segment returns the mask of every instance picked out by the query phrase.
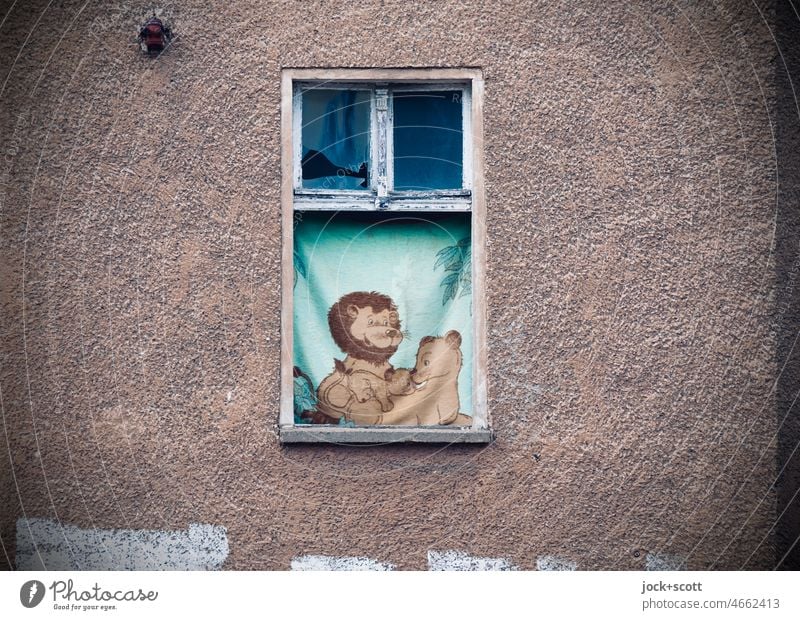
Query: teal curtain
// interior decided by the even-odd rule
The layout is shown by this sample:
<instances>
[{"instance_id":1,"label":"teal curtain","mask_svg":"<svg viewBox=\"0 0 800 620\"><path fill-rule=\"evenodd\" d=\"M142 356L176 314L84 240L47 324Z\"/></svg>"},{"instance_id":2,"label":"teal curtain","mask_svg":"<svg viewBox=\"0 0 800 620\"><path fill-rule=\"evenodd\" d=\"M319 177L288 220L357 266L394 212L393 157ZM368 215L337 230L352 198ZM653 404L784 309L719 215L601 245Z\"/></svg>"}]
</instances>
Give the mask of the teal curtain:
<instances>
[{"instance_id":1,"label":"teal curtain","mask_svg":"<svg viewBox=\"0 0 800 620\"><path fill-rule=\"evenodd\" d=\"M458 380L461 412L472 414L471 387L473 351L471 304L470 213L418 214L295 212L294 356L295 366L311 379L314 390L333 369L333 358L343 359L344 355L333 342L327 322L328 309L343 295L355 291L376 291L390 296L397 306L406 336L390 362L396 368L414 367L419 340L428 335L443 335L450 330L458 330L462 336L463 365Z\"/></svg>"}]
</instances>

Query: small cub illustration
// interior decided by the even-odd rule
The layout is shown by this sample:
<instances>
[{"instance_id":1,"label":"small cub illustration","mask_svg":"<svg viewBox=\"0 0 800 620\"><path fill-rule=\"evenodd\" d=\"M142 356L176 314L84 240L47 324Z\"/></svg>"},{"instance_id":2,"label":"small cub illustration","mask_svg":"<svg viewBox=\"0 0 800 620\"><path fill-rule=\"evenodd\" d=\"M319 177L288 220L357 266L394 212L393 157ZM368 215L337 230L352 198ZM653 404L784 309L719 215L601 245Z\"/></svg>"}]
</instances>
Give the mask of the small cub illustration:
<instances>
[{"instance_id":1,"label":"small cub illustration","mask_svg":"<svg viewBox=\"0 0 800 620\"><path fill-rule=\"evenodd\" d=\"M387 383L387 389L390 396L394 396L410 394L416 390L413 380L412 370L406 369L390 369L385 372L384 378Z\"/></svg>"},{"instance_id":2,"label":"small cub illustration","mask_svg":"<svg viewBox=\"0 0 800 620\"><path fill-rule=\"evenodd\" d=\"M338 410L346 414L375 415L392 410L394 405L390 397L412 393L415 389L410 370L405 369L387 370L384 380L369 371L348 369L341 360L334 359L335 371L322 382L318 391L319 397Z\"/></svg>"}]
</instances>

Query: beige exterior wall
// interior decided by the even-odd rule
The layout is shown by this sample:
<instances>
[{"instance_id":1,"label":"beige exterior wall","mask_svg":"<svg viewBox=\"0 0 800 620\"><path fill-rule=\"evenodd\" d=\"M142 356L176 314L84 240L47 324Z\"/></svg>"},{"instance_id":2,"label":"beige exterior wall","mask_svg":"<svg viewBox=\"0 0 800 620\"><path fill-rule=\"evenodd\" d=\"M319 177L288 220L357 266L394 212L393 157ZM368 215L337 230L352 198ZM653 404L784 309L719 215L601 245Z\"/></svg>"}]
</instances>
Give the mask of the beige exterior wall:
<instances>
[{"instance_id":1,"label":"beige exterior wall","mask_svg":"<svg viewBox=\"0 0 800 620\"><path fill-rule=\"evenodd\" d=\"M94 2L32 3L13 9L0 29L1 106L0 292L2 296L0 387L10 466L2 468L2 541L12 563L17 517L46 517L82 527L183 530L192 522L227 528L229 569L287 569L293 557L309 554L367 557L405 569L424 569L429 550L455 550L535 568L541 556L565 558L581 569L640 569L652 553L679 555L690 568L773 568L782 548L771 531L781 504L773 484L787 453L775 391L787 321L776 302L786 292L798 251L776 227L776 152L771 118L776 100L775 16L768 3L622 2L254 2L173 2L162 11L180 37L157 61L137 52L135 32L147 14L136 2ZM489 404L497 440L489 446L284 446L277 439L280 372L280 74L283 67L479 67L484 74Z\"/></svg>"}]
</instances>

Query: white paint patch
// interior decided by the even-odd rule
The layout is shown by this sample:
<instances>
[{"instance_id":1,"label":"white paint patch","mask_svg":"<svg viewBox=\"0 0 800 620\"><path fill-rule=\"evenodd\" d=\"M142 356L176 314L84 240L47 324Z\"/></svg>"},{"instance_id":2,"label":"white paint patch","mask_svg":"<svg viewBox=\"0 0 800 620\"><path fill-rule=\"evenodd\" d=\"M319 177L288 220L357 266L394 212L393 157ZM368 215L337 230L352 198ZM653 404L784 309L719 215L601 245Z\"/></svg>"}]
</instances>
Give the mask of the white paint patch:
<instances>
[{"instance_id":1,"label":"white paint patch","mask_svg":"<svg viewBox=\"0 0 800 620\"><path fill-rule=\"evenodd\" d=\"M555 556L545 555L537 557L536 565L538 571L577 571L577 564L573 561Z\"/></svg>"},{"instance_id":2,"label":"white paint patch","mask_svg":"<svg viewBox=\"0 0 800 620\"><path fill-rule=\"evenodd\" d=\"M188 530L173 531L117 529L85 529L48 519L38 518L24 519L17 519L16 552L17 570L219 570L230 552L225 527L203 524L190 524Z\"/></svg>"},{"instance_id":3,"label":"white paint patch","mask_svg":"<svg viewBox=\"0 0 800 620\"><path fill-rule=\"evenodd\" d=\"M459 551L447 551L441 552L429 550L427 555L428 563L428 570L433 571L508 571L519 570L509 560L502 558L495 558L475 557Z\"/></svg>"},{"instance_id":4,"label":"white paint patch","mask_svg":"<svg viewBox=\"0 0 800 620\"><path fill-rule=\"evenodd\" d=\"M672 571L687 570L686 561L683 557L677 555L662 553L648 553L646 557L645 566L646 571Z\"/></svg>"},{"instance_id":5,"label":"white paint patch","mask_svg":"<svg viewBox=\"0 0 800 620\"><path fill-rule=\"evenodd\" d=\"M394 565L377 561L366 557L358 557L350 556L340 557L320 555L304 555L292 559L290 565L292 571L390 571L395 569Z\"/></svg>"}]
</instances>

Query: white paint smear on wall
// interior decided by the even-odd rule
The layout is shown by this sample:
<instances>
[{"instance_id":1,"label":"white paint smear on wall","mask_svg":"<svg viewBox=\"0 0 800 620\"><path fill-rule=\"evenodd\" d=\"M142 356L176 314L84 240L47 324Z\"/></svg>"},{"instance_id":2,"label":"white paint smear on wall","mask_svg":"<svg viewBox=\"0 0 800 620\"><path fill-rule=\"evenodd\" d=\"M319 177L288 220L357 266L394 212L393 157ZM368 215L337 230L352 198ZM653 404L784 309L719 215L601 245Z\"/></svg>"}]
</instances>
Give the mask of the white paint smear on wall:
<instances>
[{"instance_id":1,"label":"white paint smear on wall","mask_svg":"<svg viewBox=\"0 0 800 620\"><path fill-rule=\"evenodd\" d=\"M573 571L577 570L577 565L575 562L560 557L548 555L538 557L536 562L537 570L542 571Z\"/></svg>"},{"instance_id":2,"label":"white paint smear on wall","mask_svg":"<svg viewBox=\"0 0 800 620\"><path fill-rule=\"evenodd\" d=\"M388 571L396 569L394 565L377 561L366 557L352 557L350 556L340 557L320 555L305 555L296 557L291 560L291 570L296 571Z\"/></svg>"},{"instance_id":3,"label":"white paint smear on wall","mask_svg":"<svg viewBox=\"0 0 800 620\"><path fill-rule=\"evenodd\" d=\"M220 570L229 553L229 548L226 529L220 526L201 524L190 524L187 530L85 529L48 519L36 518L26 519L22 518L17 520L16 551L16 565L19 570Z\"/></svg>"},{"instance_id":4,"label":"white paint smear on wall","mask_svg":"<svg viewBox=\"0 0 800 620\"><path fill-rule=\"evenodd\" d=\"M647 571L668 571L687 570L686 566L686 562L684 558L677 555L662 553L648 553L646 556L645 567Z\"/></svg>"},{"instance_id":5,"label":"white paint smear on wall","mask_svg":"<svg viewBox=\"0 0 800 620\"><path fill-rule=\"evenodd\" d=\"M509 560L502 558L495 558L477 557L458 551L428 551L428 570L435 571L504 571L519 570Z\"/></svg>"}]
</instances>

